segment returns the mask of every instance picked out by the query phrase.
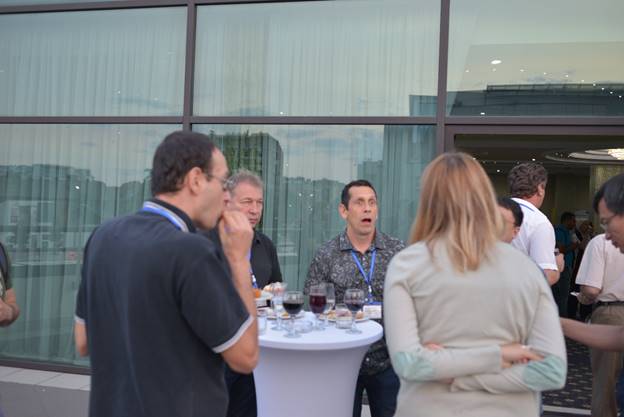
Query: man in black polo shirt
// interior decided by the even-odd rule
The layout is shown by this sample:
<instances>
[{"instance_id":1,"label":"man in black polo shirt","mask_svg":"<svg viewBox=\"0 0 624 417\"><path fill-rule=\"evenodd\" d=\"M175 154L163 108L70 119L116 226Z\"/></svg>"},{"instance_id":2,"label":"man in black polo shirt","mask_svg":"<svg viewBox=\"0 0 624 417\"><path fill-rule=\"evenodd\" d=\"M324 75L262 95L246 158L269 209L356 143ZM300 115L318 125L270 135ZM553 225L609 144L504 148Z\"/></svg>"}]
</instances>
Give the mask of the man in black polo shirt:
<instances>
[{"instance_id":1,"label":"man in black polo shirt","mask_svg":"<svg viewBox=\"0 0 624 417\"><path fill-rule=\"evenodd\" d=\"M252 172L242 168L229 178L226 186L230 194L227 205L229 209L240 211L246 216L254 230L261 220L264 205L263 194L264 185L262 179ZM260 289L271 283L282 281L281 272L276 249L269 237L255 229L250 254L251 263L250 280L253 286ZM242 374L227 368L225 376L230 396L227 417L256 417L257 409L254 379L252 374ZM219 235L215 228L205 234L220 246Z\"/></svg>"},{"instance_id":2,"label":"man in black polo shirt","mask_svg":"<svg viewBox=\"0 0 624 417\"><path fill-rule=\"evenodd\" d=\"M257 362L258 350L254 300L249 275L248 255L253 231L243 213L224 210L228 170L224 155L202 133L174 132L165 138L154 154L151 182L154 199L148 201L138 213L115 219L102 225L91 235L85 249L82 279L77 299L75 334L77 349L83 356L90 352L92 373L89 416L175 417L226 416L228 397L223 376L223 361L238 372L251 372ZM210 241L195 233L195 227L213 228L218 220L223 251L218 250Z\"/></svg>"}]
</instances>

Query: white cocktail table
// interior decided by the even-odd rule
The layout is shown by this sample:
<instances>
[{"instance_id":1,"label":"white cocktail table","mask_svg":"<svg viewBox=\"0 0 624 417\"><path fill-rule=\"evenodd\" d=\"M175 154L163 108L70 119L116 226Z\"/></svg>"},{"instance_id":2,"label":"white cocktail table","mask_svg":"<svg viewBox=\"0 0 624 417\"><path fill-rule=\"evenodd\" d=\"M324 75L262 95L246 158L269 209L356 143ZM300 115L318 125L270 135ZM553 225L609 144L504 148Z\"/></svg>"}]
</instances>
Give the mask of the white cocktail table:
<instances>
[{"instance_id":1,"label":"white cocktail table","mask_svg":"<svg viewBox=\"0 0 624 417\"><path fill-rule=\"evenodd\" d=\"M363 333L356 335L352 335L332 325L324 331L314 331L302 334L300 338L292 339L284 337L285 331L274 331L269 321L267 331L259 337L260 350L259 362L254 372L258 410L258 417L317 417L321 416L334 417L352 417L355 388L360 366L368 347L383 336L383 328L377 323L371 320L356 324ZM312 313L306 313L306 319L312 320Z\"/></svg>"}]
</instances>

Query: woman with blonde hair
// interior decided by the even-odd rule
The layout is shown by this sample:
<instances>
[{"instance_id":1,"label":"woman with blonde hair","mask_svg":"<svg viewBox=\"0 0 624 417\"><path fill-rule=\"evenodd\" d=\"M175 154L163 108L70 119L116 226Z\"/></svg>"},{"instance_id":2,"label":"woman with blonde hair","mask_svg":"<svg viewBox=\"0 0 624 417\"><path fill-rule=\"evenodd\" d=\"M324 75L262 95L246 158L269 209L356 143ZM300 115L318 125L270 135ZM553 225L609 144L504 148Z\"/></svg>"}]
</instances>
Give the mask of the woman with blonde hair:
<instances>
[{"instance_id":1,"label":"woman with blonde hair","mask_svg":"<svg viewBox=\"0 0 624 417\"><path fill-rule=\"evenodd\" d=\"M426 169L423 175L419 209L412 229L409 246L394 257L388 268L384 296L385 333L393 366L401 381L395 417L414 416L449 416L476 417L539 416L539 391L563 388L566 376L566 357L564 341L552 295L541 270L528 257L500 240L503 230L503 223L490 181L479 163L466 153L447 153L436 158Z\"/></svg>"}]
</instances>

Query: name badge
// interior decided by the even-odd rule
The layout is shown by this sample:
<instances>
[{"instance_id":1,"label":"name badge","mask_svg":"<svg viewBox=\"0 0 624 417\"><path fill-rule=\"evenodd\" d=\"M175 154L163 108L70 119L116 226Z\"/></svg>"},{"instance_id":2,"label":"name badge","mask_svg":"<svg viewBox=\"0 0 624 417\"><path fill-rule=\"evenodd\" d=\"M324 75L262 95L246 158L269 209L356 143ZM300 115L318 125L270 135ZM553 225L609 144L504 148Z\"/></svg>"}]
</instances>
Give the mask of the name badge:
<instances>
[{"instance_id":1,"label":"name badge","mask_svg":"<svg viewBox=\"0 0 624 417\"><path fill-rule=\"evenodd\" d=\"M370 304L367 304L363 306L363 310L364 314L368 316L371 319L377 319L381 320L382 318L382 307L381 303L374 303Z\"/></svg>"}]
</instances>

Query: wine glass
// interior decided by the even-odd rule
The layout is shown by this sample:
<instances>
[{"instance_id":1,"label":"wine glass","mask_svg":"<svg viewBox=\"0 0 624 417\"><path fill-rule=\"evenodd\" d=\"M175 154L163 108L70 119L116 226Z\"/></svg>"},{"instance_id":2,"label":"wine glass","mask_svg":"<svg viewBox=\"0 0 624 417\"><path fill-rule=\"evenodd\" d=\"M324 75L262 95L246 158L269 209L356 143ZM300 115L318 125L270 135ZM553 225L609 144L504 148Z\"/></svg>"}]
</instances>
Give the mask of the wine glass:
<instances>
[{"instance_id":1,"label":"wine glass","mask_svg":"<svg viewBox=\"0 0 624 417\"><path fill-rule=\"evenodd\" d=\"M271 306L273 310L276 317L276 321L275 325L271 327L271 330L279 331L284 330L284 326L282 324L282 315L284 311L283 304L283 295L287 287L287 283L279 282L275 282L270 285L269 293L270 292L272 293Z\"/></svg>"},{"instance_id":2,"label":"wine glass","mask_svg":"<svg viewBox=\"0 0 624 417\"><path fill-rule=\"evenodd\" d=\"M289 324L288 328L288 332L284 337L295 338L300 337L300 335L294 331L294 326L295 316L302 310L303 306L304 299L302 291L289 291L284 294L282 303L285 310L290 316Z\"/></svg>"},{"instance_id":3,"label":"wine glass","mask_svg":"<svg viewBox=\"0 0 624 417\"><path fill-rule=\"evenodd\" d=\"M326 288L325 284L319 284L310 286L309 303L311 311L315 314L315 320L314 329L320 331L324 330L320 320L320 316L325 310L327 302L326 292Z\"/></svg>"},{"instance_id":4,"label":"wine glass","mask_svg":"<svg viewBox=\"0 0 624 417\"><path fill-rule=\"evenodd\" d=\"M326 304L324 312L325 316L325 321L324 326L328 328L328 320L329 312L334 308L336 300L335 297L335 289L333 283L326 283Z\"/></svg>"},{"instance_id":5,"label":"wine glass","mask_svg":"<svg viewBox=\"0 0 624 417\"><path fill-rule=\"evenodd\" d=\"M352 315L352 319L351 328L346 332L352 334L358 334L363 333L355 326L356 314L363 306L365 301L365 294L363 290L351 288L346 290L344 297L344 302L349 309Z\"/></svg>"}]
</instances>

